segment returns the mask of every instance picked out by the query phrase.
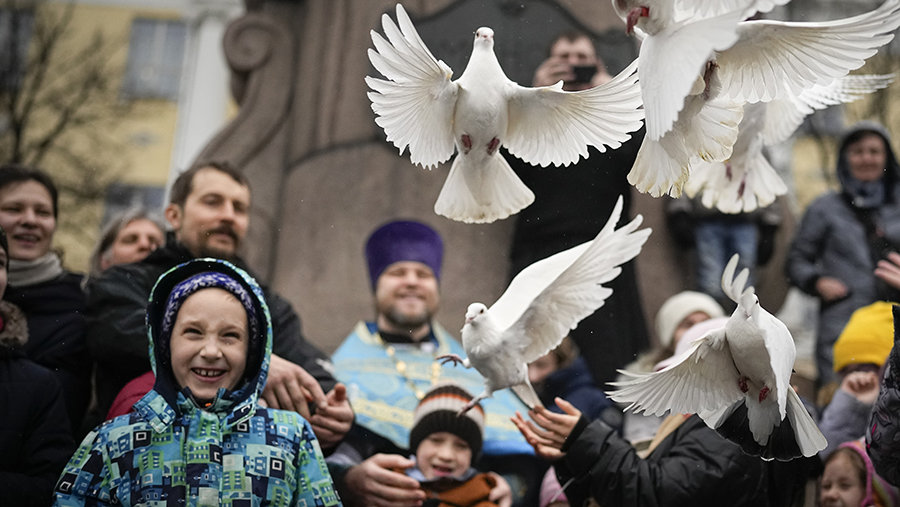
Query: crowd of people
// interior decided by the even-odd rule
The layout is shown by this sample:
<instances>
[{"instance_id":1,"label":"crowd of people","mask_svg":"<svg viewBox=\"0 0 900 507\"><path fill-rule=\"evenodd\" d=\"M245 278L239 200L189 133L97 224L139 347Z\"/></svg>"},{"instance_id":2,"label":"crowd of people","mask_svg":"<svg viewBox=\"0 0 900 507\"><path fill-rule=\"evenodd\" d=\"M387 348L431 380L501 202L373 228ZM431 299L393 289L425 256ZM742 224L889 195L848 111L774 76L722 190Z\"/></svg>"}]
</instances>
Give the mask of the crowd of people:
<instances>
[{"instance_id":1,"label":"crowd of people","mask_svg":"<svg viewBox=\"0 0 900 507\"><path fill-rule=\"evenodd\" d=\"M508 390L461 414L483 383L477 371L441 366L436 357L464 353L461 344L434 319L439 306L444 242L435 230L419 221L393 220L375 229L362 245L376 314L358 323L330 358L306 340L293 305L259 281L238 254L249 227L251 189L243 173L225 163L209 162L187 169L173 184L163 223L144 211L131 211L111 220L101 233L86 276L66 271L52 245L59 215L57 186L44 171L17 165L0 165L0 410L0 505L184 505L515 506L548 505L661 506L669 505L832 506L900 505L900 350L897 346L900 292L900 172L884 127L864 122L850 129L841 144L837 171L842 188L813 202L803 218L785 269L792 283L822 300L817 345L819 397L807 401L830 445L817 456L780 463L750 456L692 414L637 415L610 401L602 389L618 369L643 374L664 368L727 314L706 283L672 296L655 315L656 344L651 348L632 266L625 266L608 304L581 325L557 349L529 365L529 378L545 406L530 410ZM596 153L567 172L513 164L537 193L555 187L581 190L580 209L541 195L518 219L511 255L514 274L532 262L594 237L603 220L577 222L578 215L603 216L611 192L627 192L628 147L607 157ZM587 36L568 33L555 41L535 83L565 81L567 89L581 89L609 79ZM572 66L595 66L592 77L574 76ZM815 499L807 490L818 481Z\"/></svg>"}]
</instances>

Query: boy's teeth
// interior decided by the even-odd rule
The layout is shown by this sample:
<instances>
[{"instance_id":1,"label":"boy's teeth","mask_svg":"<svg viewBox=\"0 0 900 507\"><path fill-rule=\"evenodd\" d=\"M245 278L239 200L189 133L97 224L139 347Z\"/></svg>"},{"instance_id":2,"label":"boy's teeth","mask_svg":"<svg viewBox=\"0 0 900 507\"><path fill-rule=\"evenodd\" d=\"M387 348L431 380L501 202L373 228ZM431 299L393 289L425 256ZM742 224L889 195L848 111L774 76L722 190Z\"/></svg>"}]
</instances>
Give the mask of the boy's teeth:
<instances>
[{"instance_id":1,"label":"boy's teeth","mask_svg":"<svg viewBox=\"0 0 900 507\"><path fill-rule=\"evenodd\" d=\"M195 369L194 371L200 375L206 377L214 377L219 375L221 373L217 370Z\"/></svg>"}]
</instances>

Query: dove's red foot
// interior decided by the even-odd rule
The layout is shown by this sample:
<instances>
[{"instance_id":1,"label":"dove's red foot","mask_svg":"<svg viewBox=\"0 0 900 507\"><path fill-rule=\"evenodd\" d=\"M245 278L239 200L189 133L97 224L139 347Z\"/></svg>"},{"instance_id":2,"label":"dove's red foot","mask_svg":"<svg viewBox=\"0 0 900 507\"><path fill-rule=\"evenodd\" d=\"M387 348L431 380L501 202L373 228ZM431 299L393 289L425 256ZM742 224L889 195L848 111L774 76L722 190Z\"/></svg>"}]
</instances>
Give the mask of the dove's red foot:
<instances>
[{"instance_id":1,"label":"dove's red foot","mask_svg":"<svg viewBox=\"0 0 900 507\"><path fill-rule=\"evenodd\" d=\"M644 6L640 7L634 8L627 13L626 21L627 25L626 32L629 36L633 31L634 27L637 23L640 18L649 16L649 8Z\"/></svg>"},{"instance_id":2,"label":"dove's red foot","mask_svg":"<svg viewBox=\"0 0 900 507\"><path fill-rule=\"evenodd\" d=\"M767 397L770 391L769 387L764 387L760 390L759 395L759 401L760 403L764 401Z\"/></svg>"},{"instance_id":3,"label":"dove's red foot","mask_svg":"<svg viewBox=\"0 0 900 507\"><path fill-rule=\"evenodd\" d=\"M451 361L455 367L457 363L458 364L463 362L463 359L456 354L449 354L436 357L435 360L440 361L442 365L447 363Z\"/></svg>"},{"instance_id":4,"label":"dove's red foot","mask_svg":"<svg viewBox=\"0 0 900 507\"><path fill-rule=\"evenodd\" d=\"M706 69L703 76L705 87L702 96L704 100L709 100L710 96L710 84L713 72L719 67L716 62L711 60L707 62Z\"/></svg>"},{"instance_id":5,"label":"dove's red foot","mask_svg":"<svg viewBox=\"0 0 900 507\"><path fill-rule=\"evenodd\" d=\"M469 135L462 135L461 138L461 143L463 148L463 152L464 154L468 154L471 150L472 146L472 141Z\"/></svg>"},{"instance_id":6,"label":"dove's red foot","mask_svg":"<svg viewBox=\"0 0 900 507\"><path fill-rule=\"evenodd\" d=\"M739 389L744 393L747 393L749 389L748 382L749 378L745 376L741 376L738 382Z\"/></svg>"},{"instance_id":7,"label":"dove's red foot","mask_svg":"<svg viewBox=\"0 0 900 507\"><path fill-rule=\"evenodd\" d=\"M493 155L496 152L500 145L500 142L498 138L494 137L489 143L487 147L487 151L489 155Z\"/></svg>"}]
</instances>

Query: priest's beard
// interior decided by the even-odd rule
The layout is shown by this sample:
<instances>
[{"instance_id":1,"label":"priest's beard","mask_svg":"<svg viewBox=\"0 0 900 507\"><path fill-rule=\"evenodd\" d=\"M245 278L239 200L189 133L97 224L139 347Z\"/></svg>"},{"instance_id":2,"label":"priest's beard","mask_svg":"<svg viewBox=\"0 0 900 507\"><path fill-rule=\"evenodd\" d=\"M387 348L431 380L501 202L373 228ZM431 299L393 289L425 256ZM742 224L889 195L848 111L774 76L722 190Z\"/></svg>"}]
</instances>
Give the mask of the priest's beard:
<instances>
[{"instance_id":1,"label":"priest's beard","mask_svg":"<svg viewBox=\"0 0 900 507\"><path fill-rule=\"evenodd\" d=\"M397 329L405 333L411 334L425 325L431 320L431 314L426 310L416 314L409 314L398 311L396 307L391 307L384 314L385 319L393 326Z\"/></svg>"}]
</instances>

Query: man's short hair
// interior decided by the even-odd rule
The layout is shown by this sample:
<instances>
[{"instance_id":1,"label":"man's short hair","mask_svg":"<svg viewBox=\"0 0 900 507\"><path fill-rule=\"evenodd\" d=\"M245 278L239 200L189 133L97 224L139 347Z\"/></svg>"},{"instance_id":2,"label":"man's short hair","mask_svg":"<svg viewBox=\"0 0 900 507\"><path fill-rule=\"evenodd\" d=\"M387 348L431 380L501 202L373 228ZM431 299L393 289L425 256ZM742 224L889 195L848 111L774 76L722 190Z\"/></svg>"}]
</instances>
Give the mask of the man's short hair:
<instances>
[{"instance_id":1,"label":"man's short hair","mask_svg":"<svg viewBox=\"0 0 900 507\"><path fill-rule=\"evenodd\" d=\"M594 43L591 35L581 30L575 28L571 28L561 33L551 40L546 49L546 56L548 57L552 56L552 48L561 40L565 40L571 43L583 38L587 39L591 43L596 55L596 47L594 47Z\"/></svg>"},{"instance_id":2,"label":"man's short hair","mask_svg":"<svg viewBox=\"0 0 900 507\"><path fill-rule=\"evenodd\" d=\"M193 190L193 180L196 174L201 170L209 168L217 170L226 174L243 186L250 188L249 182L244 174L229 163L222 161L212 161L208 162L197 163L187 170L181 173L176 179L171 188L169 202L183 208L189 195Z\"/></svg>"},{"instance_id":3,"label":"man's short hair","mask_svg":"<svg viewBox=\"0 0 900 507\"><path fill-rule=\"evenodd\" d=\"M0 189L12 184L30 181L35 181L44 187L50 195L52 203L54 219L58 219L58 190L53 180L47 173L40 169L18 164L2 164L0 167Z\"/></svg>"}]
</instances>

